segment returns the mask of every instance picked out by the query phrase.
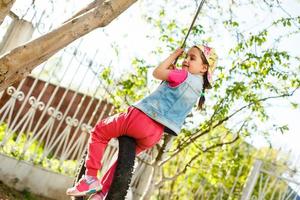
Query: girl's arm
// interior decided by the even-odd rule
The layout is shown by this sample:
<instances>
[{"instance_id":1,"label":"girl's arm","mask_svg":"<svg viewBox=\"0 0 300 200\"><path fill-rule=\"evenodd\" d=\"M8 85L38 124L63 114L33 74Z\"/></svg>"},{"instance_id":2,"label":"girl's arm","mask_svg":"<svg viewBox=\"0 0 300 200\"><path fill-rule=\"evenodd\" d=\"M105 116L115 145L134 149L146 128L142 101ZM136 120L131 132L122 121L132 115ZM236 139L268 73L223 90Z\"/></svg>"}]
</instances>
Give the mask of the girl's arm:
<instances>
[{"instance_id":1,"label":"girl's arm","mask_svg":"<svg viewBox=\"0 0 300 200\"><path fill-rule=\"evenodd\" d=\"M185 51L181 48L179 48L174 52L167 58L158 66L154 69L153 74L154 77L160 80L167 80L169 72L176 67L173 64L173 63L177 57L178 57Z\"/></svg>"}]
</instances>

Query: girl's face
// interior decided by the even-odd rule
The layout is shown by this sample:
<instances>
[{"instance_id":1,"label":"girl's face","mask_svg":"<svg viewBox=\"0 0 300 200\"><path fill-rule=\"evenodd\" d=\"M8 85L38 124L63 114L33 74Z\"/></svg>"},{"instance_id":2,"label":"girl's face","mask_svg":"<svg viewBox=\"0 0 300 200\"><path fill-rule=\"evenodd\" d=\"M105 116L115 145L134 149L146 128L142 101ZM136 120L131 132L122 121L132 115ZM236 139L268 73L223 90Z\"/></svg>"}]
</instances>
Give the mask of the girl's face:
<instances>
[{"instance_id":1,"label":"girl's face","mask_svg":"<svg viewBox=\"0 0 300 200\"><path fill-rule=\"evenodd\" d=\"M201 58L201 53L199 49L195 47L192 47L187 53L187 54L182 64L182 69L187 71L191 73L192 74L197 74L204 75L204 74L207 70L208 66L206 63L205 65L203 61Z\"/></svg>"}]
</instances>

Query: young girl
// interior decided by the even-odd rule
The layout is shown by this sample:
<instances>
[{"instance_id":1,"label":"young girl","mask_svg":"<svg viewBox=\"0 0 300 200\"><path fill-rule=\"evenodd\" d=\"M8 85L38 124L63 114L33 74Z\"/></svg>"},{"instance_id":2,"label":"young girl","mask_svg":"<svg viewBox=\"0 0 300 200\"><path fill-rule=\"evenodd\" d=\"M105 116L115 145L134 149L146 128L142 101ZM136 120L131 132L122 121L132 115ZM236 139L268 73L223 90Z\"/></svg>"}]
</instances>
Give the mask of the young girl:
<instances>
[{"instance_id":1,"label":"young girl","mask_svg":"<svg viewBox=\"0 0 300 200\"><path fill-rule=\"evenodd\" d=\"M175 59L183 53L183 49L179 48L174 52L153 71L153 76L158 79L163 80L162 84L151 94L128 108L127 112L121 113L98 122L92 131L89 143L88 155L86 162L86 175L73 187L67 190L67 195L78 196L83 196L98 191L89 199L104 199L108 191L111 184L116 166L116 161L103 177L101 181L97 178L97 173L101 166L100 162L104 153L106 147L111 138L115 138L124 135L128 135L136 140L136 154L152 147L162 138L163 131L173 135L178 135L186 117L191 111L198 98L199 100L198 107L202 108L204 101L204 90L211 88L211 76L216 64L217 57L215 51L211 48L200 45L191 47L187 53L187 55L182 64L182 69L175 69L174 63Z\"/></svg>"}]
</instances>

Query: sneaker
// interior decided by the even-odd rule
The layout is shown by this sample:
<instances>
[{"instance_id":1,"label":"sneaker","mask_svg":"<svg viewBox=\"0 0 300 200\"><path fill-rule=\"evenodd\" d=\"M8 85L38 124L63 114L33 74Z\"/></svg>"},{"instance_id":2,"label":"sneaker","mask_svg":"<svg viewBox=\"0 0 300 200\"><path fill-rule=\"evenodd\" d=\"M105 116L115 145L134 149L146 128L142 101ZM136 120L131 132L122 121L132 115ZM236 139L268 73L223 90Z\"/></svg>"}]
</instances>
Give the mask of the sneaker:
<instances>
[{"instance_id":1,"label":"sneaker","mask_svg":"<svg viewBox=\"0 0 300 200\"><path fill-rule=\"evenodd\" d=\"M102 186L99 179L96 178L83 176L79 181L80 182L76 183L74 187L67 189L66 194L72 196L84 196L96 193L97 192L101 191L102 187Z\"/></svg>"},{"instance_id":2,"label":"sneaker","mask_svg":"<svg viewBox=\"0 0 300 200\"><path fill-rule=\"evenodd\" d=\"M94 194L89 197L88 200L104 200L106 196L106 195L101 192L98 192Z\"/></svg>"}]
</instances>

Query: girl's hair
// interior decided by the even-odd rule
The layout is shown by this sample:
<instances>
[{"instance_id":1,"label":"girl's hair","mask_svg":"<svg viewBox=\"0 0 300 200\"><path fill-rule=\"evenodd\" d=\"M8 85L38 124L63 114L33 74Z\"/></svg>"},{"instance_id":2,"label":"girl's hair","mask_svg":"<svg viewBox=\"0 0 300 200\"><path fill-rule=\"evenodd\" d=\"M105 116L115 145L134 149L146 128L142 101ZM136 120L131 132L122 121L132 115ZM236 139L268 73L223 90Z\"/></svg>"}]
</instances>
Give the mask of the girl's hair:
<instances>
[{"instance_id":1,"label":"girl's hair","mask_svg":"<svg viewBox=\"0 0 300 200\"><path fill-rule=\"evenodd\" d=\"M204 101L205 103L205 99L204 92L205 94L205 89L209 89L210 88L210 84L208 80L207 75L208 71L207 73L207 70L203 76L203 81L202 92L198 101L198 104L197 109L201 110L203 109ZM203 64L207 65L209 68L209 64L204 54L200 48L196 46L193 46L199 50L201 59L202 59Z\"/></svg>"}]
</instances>

